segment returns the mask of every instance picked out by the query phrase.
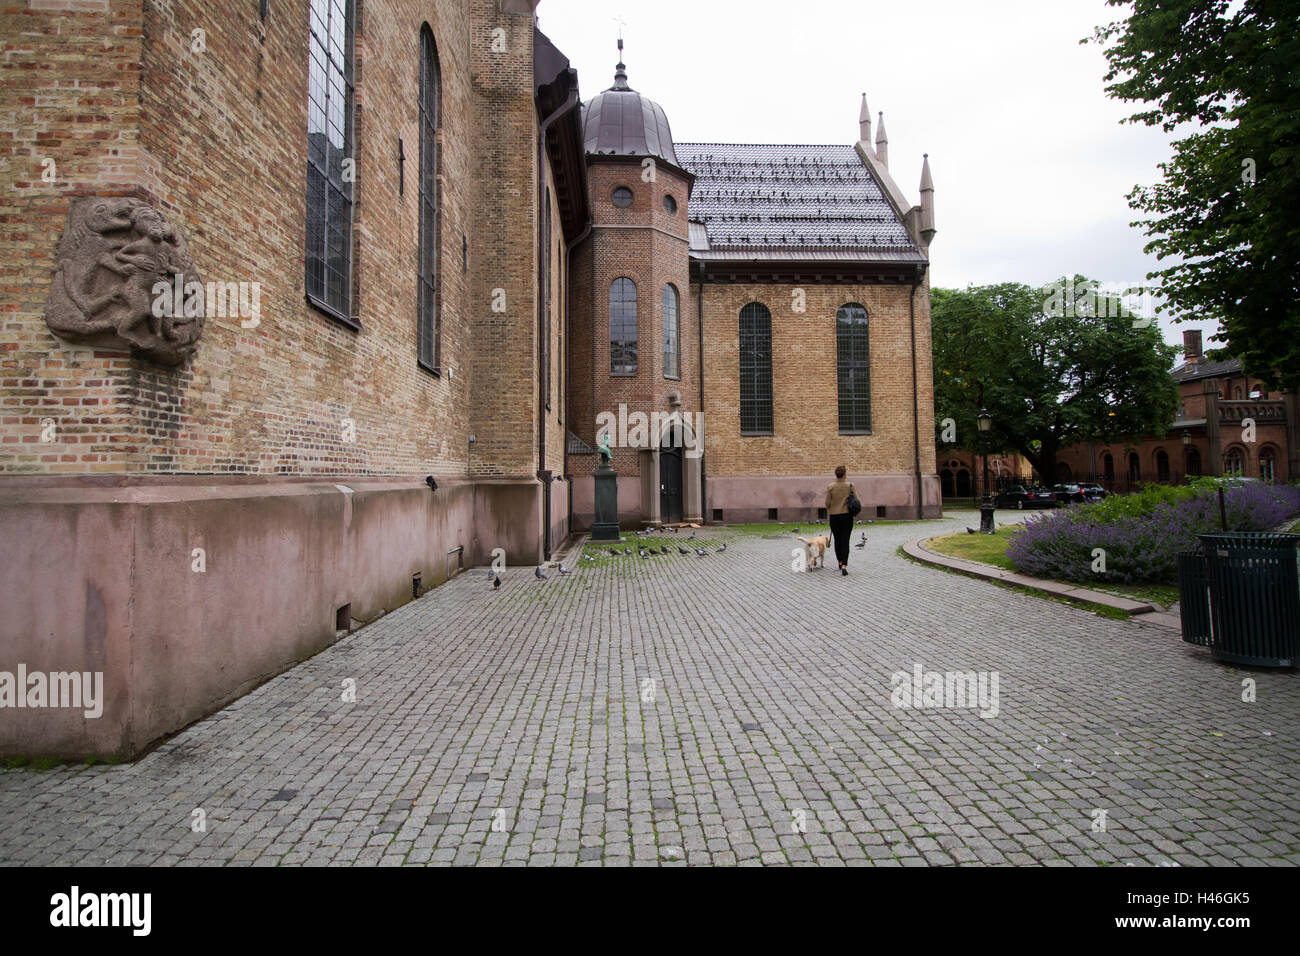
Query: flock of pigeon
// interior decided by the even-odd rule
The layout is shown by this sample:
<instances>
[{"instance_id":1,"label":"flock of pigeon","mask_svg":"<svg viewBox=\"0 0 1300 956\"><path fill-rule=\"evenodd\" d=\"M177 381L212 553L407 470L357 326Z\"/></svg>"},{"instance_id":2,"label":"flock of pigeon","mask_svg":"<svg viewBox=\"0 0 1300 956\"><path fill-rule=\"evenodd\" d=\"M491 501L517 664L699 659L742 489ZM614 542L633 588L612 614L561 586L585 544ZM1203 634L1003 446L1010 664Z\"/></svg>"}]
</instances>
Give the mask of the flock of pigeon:
<instances>
[{"instance_id":1,"label":"flock of pigeon","mask_svg":"<svg viewBox=\"0 0 1300 956\"><path fill-rule=\"evenodd\" d=\"M655 556L672 554L671 550L667 546L649 547L637 544L637 553L641 559L648 559ZM678 545L677 550L682 555L689 555L693 552L699 557L704 558L710 553L706 548L695 546L689 548ZM501 588L502 580L494 568L489 568L489 580L494 590ZM630 556L634 552L629 548L620 549L612 547L608 549L610 556L618 557L625 555ZM540 581L547 581L548 577L539 566L534 569L534 577ZM567 575L573 572L560 563L557 570L560 575ZM645 537L656 532L649 530L633 532L639 537ZM725 542L713 552L721 555L728 550ZM594 563L595 559L584 553L580 559ZM685 540L692 541L697 537L693 531ZM671 532L675 532L676 528L667 528Z\"/></svg>"}]
</instances>

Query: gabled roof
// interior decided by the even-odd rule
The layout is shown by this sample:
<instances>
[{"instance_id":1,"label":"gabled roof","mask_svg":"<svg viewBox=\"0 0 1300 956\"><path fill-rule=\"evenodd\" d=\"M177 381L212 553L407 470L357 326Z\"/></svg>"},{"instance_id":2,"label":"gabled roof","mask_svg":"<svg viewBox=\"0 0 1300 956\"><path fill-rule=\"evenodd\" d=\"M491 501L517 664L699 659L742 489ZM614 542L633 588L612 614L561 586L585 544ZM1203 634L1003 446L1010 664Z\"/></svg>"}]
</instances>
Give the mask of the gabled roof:
<instances>
[{"instance_id":1,"label":"gabled roof","mask_svg":"<svg viewBox=\"0 0 1300 956\"><path fill-rule=\"evenodd\" d=\"M1220 361L1203 361L1190 365L1186 363L1175 368L1171 374L1176 381L1181 382L1231 374L1239 374L1242 370L1240 359L1229 359Z\"/></svg>"},{"instance_id":2,"label":"gabled roof","mask_svg":"<svg viewBox=\"0 0 1300 956\"><path fill-rule=\"evenodd\" d=\"M675 146L683 167L697 176L690 200L691 256L705 260L737 259L794 261L927 262L878 182L851 145L754 145L711 143L679 143Z\"/></svg>"}]
</instances>

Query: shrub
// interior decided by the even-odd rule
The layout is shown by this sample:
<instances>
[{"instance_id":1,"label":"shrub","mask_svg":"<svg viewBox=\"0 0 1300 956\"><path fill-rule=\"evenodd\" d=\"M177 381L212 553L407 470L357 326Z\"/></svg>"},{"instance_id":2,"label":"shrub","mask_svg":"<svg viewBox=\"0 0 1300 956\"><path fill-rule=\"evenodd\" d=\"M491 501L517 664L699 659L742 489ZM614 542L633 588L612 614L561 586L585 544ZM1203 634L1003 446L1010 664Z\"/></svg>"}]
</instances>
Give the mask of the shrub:
<instances>
[{"instance_id":1,"label":"shrub","mask_svg":"<svg viewBox=\"0 0 1300 956\"><path fill-rule=\"evenodd\" d=\"M1123 505L1111 504L1120 497L1029 518L1007 548L1007 557L1018 571L1035 576L1077 581L1095 581L1176 583L1176 553L1198 549L1197 534L1221 530L1216 483L1200 483L1161 491L1150 488L1129 497L1139 500ZM1260 483L1225 487L1225 507L1229 531L1268 531L1300 510L1300 489L1293 486L1273 486ZM1094 548L1105 549L1105 573L1092 571Z\"/></svg>"}]
</instances>

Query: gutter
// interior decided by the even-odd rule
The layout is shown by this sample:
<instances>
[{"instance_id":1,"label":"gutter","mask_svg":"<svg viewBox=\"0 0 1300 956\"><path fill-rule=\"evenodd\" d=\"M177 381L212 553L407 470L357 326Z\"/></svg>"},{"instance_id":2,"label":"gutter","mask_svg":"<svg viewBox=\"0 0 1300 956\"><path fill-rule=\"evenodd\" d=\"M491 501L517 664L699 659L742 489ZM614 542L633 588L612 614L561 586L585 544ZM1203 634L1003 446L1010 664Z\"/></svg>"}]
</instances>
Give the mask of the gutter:
<instances>
[{"instance_id":1,"label":"gutter","mask_svg":"<svg viewBox=\"0 0 1300 956\"><path fill-rule=\"evenodd\" d=\"M912 284L909 300L913 396L914 463L915 484L918 520L923 519L923 493L919 451L919 397L916 343L915 308L915 296L924 274L918 270L917 274Z\"/></svg>"},{"instance_id":2,"label":"gutter","mask_svg":"<svg viewBox=\"0 0 1300 956\"><path fill-rule=\"evenodd\" d=\"M546 387L548 380L549 351L547 347L549 330L545 325L546 315L546 303L542 294L544 288L547 297L551 293L549 272L538 285L535 300L536 304L538 373L538 466L537 477L542 486L543 498L543 546L544 560L549 562L552 552L550 491L552 476L546 465ZM537 263L540 268L546 261L545 238L541 227L545 214L545 138L551 125L580 104L578 89L574 85L563 104L540 122L538 129L537 168Z\"/></svg>"},{"instance_id":3,"label":"gutter","mask_svg":"<svg viewBox=\"0 0 1300 956\"><path fill-rule=\"evenodd\" d=\"M697 301L697 334L698 338L697 361L697 371L699 386L699 413L703 414L705 402L703 347L704 347L703 326L703 299L705 283L705 263L699 262L699 289ZM709 512L706 490L707 486L706 473L706 457L703 446L700 450L701 514L701 524L707 524ZM705 421L705 430L707 435L708 423ZM695 439L701 440L698 434Z\"/></svg>"}]
</instances>

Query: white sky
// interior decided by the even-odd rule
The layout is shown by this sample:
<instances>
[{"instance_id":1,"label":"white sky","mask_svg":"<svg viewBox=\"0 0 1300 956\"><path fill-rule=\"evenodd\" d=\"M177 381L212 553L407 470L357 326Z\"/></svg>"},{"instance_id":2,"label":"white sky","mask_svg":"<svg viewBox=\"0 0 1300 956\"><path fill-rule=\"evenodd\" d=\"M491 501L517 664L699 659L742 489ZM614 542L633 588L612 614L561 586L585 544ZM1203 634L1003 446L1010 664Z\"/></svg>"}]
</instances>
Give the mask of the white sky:
<instances>
[{"instance_id":1,"label":"white sky","mask_svg":"<svg viewBox=\"0 0 1300 956\"><path fill-rule=\"evenodd\" d=\"M1157 260L1141 251L1146 241L1124 197L1133 186L1157 181L1157 164L1169 156L1169 133L1118 121L1138 107L1111 100L1102 91L1106 63L1100 47L1078 43L1096 27L1125 15L1097 0L801 0L794 4L775 0L543 0L537 11L540 26L577 68L584 101L612 84L620 17L630 86L664 106L676 140L769 143L855 143L861 94L865 91L873 115L884 110L891 171L908 199L917 203L922 154L928 151L935 185L936 235L931 250L931 286L959 287L1015 280L1039 286L1061 275L1085 274L1104 283L1142 284ZM1180 344L1182 329L1201 327L1211 331L1214 323L1172 325L1162 317L1166 340Z\"/></svg>"}]
</instances>

